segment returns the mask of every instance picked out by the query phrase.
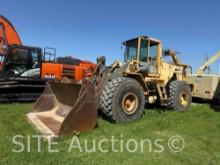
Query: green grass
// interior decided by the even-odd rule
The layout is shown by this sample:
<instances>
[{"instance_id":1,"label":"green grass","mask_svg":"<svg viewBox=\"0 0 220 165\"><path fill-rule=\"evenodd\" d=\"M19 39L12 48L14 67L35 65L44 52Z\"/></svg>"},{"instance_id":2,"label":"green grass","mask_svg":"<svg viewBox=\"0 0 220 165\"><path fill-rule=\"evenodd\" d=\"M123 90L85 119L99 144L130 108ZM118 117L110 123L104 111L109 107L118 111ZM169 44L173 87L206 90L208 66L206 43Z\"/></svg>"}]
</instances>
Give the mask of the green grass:
<instances>
[{"instance_id":1,"label":"green grass","mask_svg":"<svg viewBox=\"0 0 220 165\"><path fill-rule=\"evenodd\" d=\"M27 139L28 135L36 135L37 133L26 121L25 114L32 109L32 104L16 104L12 105L0 105L0 156L1 164L74 164L136 164L134 165L143 164L198 164L220 164L220 113L213 110L207 105L201 105L193 106L189 112L185 113L178 113L169 111L161 112L157 110L147 110L144 117L137 121L131 123L121 124L113 124L100 118L98 122L98 128L89 133L81 133L78 138L83 149L85 146L84 141L88 139L88 146L91 148L93 140L99 141L104 138L111 139L112 135L116 139L127 141L130 139L135 139L139 142L144 139L148 139L153 142L157 139L163 139L161 143L165 148L162 153L150 152L149 149L149 144L144 145L144 149L142 153L138 148L137 152L132 153L127 151L124 144L123 148L124 152L115 152L111 150L111 143L104 143L103 148L110 150L106 154L97 149L97 152L81 152L76 148L68 152L69 145L71 144L72 137L58 139L58 145L52 147L60 151L56 153L50 153L48 150L48 143L44 141L41 146L42 152L37 151L37 139L31 138L31 148L30 152L27 152ZM183 137L185 141L185 147L182 152L175 153L170 150L167 145L168 139L174 135L179 135ZM20 148L11 141L14 135L23 135L25 139L19 139L18 141L23 142L26 150L17 154L11 150ZM115 148L119 150L121 143L117 142ZM152 145L153 150L158 149L156 145ZM176 141L176 145L181 144ZM138 143L139 148L140 143Z\"/></svg>"}]
</instances>

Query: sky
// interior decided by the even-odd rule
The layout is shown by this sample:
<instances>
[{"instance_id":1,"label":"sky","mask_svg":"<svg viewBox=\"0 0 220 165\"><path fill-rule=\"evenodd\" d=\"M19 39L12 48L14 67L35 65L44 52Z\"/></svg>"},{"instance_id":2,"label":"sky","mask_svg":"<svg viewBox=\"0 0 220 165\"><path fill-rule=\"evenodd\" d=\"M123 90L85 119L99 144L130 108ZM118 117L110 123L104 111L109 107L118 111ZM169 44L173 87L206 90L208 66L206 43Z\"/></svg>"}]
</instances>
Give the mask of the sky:
<instances>
[{"instance_id":1,"label":"sky","mask_svg":"<svg viewBox=\"0 0 220 165\"><path fill-rule=\"evenodd\" d=\"M220 0L207 1L203 0L156 0L158 1L138 0L133 1L125 0L56 0L1 0L0 13L11 21L19 34L24 45L32 46L45 47L49 46L57 49L57 56L65 56L69 55L84 60L89 60L95 62L97 57L102 55L106 56L108 65L117 60L123 61L123 51L121 47L123 41L129 39L142 35L146 35L158 39L162 41L165 49L170 48L180 52L179 56L182 62L192 65L195 71L204 61L206 53L210 56L220 50ZM218 62L213 67L214 72L218 72Z\"/></svg>"}]
</instances>

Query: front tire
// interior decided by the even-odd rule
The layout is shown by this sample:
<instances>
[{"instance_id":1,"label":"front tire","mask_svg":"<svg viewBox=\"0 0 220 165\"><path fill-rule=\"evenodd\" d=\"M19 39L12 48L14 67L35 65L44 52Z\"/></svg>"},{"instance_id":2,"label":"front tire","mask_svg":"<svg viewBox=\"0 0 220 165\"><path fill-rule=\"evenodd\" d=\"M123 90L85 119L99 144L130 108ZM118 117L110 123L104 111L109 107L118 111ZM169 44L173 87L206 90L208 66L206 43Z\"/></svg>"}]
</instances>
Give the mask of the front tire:
<instances>
[{"instance_id":1,"label":"front tire","mask_svg":"<svg viewBox=\"0 0 220 165\"><path fill-rule=\"evenodd\" d=\"M128 122L133 121L138 119L142 116L144 109L144 105L145 101L144 94L143 90L141 86L136 80L129 78L121 77L120 77L110 80L103 89L101 96L100 107L101 105L101 110L105 117L107 117L110 121L118 123Z\"/></svg>"},{"instance_id":2,"label":"front tire","mask_svg":"<svg viewBox=\"0 0 220 165\"><path fill-rule=\"evenodd\" d=\"M176 81L172 81L169 86L169 94L168 103L168 107L177 111L183 112L189 110L192 100L191 90L189 85L186 82L178 80L174 80Z\"/></svg>"}]
</instances>

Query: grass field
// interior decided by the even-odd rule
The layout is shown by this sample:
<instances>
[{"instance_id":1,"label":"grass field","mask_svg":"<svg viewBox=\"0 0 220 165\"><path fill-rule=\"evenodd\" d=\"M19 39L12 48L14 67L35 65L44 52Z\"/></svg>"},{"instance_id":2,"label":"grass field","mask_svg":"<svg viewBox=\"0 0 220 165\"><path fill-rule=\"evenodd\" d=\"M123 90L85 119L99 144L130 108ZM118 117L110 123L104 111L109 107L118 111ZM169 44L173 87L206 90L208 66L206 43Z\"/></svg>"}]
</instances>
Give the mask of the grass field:
<instances>
[{"instance_id":1,"label":"grass field","mask_svg":"<svg viewBox=\"0 0 220 165\"><path fill-rule=\"evenodd\" d=\"M137 164L162 164L160 165L169 164L220 164L220 112L215 111L208 106L210 105L197 105L192 106L190 111L186 113L178 113L170 111L147 110L143 118L135 122L115 125L108 122L100 118L98 122L98 128L91 132L80 134L76 142L76 137L61 138L56 142L59 144L51 146L53 150L59 150L59 152L50 153L48 149L48 143L44 141L40 146L41 152L38 152L37 138L30 138L30 152L28 152L28 147L27 143L29 135L36 135L37 133L26 121L25 114L32 109L32 104L15 104L13 105L0 105L0 156L1 164L60 164ZM175 135L179 135L185 140L185 146L181 152L173 152L168 146L168 139ZM119 140L115 145L116 150L112 150L112 145L109 141L102 144L102 148L108 151L104 153L97 149L96 152L85 152L84 148L86 147L91 149L93 145L93 141L99 142L103 139L110 139L114 138ZM12 141L14 135L22 135L25 137L16 141L22 142L24 146L24 151L17 153L12 151L20 149L22 147L16 144ZM135 143L129 143L130 150L126 149L126 145L129 139L135 139L138 143L136 152L129 152L135 150ZM80 147L82 147L84 151L80 152L79 148L72 148L68 151L72 141L75 147L80 141ZM140 150L141 141L144 139L148 139L152 143L144 143L144 147ZM164 148L163 152L159 152L162 148L155 144L153 144L157 139L161 139L159 144ZM174 146L175 148L184 143L180 141L175 141ZM87 140L88 144L83 143ZM95 146L98 148L96 142Z\"/></svg>"}]
</instances>

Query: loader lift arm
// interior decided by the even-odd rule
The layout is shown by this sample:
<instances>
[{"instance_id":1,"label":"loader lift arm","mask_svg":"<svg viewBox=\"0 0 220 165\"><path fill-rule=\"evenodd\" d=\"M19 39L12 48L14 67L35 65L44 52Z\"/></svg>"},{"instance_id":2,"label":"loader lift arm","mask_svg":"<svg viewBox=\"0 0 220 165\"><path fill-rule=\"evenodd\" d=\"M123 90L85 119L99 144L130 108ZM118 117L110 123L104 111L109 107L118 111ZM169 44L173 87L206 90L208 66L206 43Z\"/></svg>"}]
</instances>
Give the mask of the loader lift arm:
<instances>
[{"instance_id":1,"label":"loader lift arm","mask_svg":"<svg viewBox=\"0 0 220 165\"><path fill-rule=\"evenodd\" d=\"M175 51L171 49L168 49L163 51L163 56L171 56L175 65L180 66L190 67L188 65L182 64L179 60L177 56L177 53Z\"/></svg>"},{"instance_id":2,"label":"loader lift arm","mask_svg":"<svg viewBox=\"0 0 220 165\"><path fill-rule=\"evenodd\" d=\"M209 66L219 59L220 57L220 51L218 52L210 58L210 59L200 66L201 67L197 70L197 74L199 75L203 75L206 70L208 67Z\"/></svg>"}]
</instances>

